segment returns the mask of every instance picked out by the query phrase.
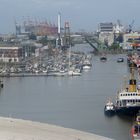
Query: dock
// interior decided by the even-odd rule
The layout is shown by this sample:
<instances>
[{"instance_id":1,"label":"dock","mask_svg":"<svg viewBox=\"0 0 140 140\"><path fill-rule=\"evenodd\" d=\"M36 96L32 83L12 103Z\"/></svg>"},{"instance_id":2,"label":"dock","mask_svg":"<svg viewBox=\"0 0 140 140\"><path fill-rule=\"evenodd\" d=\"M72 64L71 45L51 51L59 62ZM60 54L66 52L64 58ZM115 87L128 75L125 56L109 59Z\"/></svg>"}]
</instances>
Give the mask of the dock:
<instances>
[{"instance_id":1,"label":"dock","mask_svg":"<svg viewBox=\"0 0 140 140\"><path fill-rule=\"evenodd\" d=\"M108 138L93 134L76 130L62 127L57 126L44 123L36 122L25 120L10 118L0 117L0 139L3 140L110 140L112 139Z\"/></svg>"}]
</instances>

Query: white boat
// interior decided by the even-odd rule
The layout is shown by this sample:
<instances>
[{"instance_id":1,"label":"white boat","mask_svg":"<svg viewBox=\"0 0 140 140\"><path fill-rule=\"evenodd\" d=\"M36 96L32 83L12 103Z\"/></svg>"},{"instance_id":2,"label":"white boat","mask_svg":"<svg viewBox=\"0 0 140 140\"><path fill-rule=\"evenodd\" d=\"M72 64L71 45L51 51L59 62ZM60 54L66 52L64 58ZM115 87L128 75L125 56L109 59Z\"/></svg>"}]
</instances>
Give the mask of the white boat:
<instances>
[{"instance_id":1,"label":"white boat","mask_svg":"<svg viewBox=\"0 0 140 140\"><path fill-rule=\"evenodd\" d=\"M41 72L46 73L49 71L46 69L45 69Z\"/></svg>"},{"instance_id":2,"label":"white boat","mask_svg":"<svg viewBox=\"0 0 140 140\"><path fill-rule=\"evenodd\" d=\"M85 59L82 66L83 68L83 70L87 70L91 69L92 65L90 61L87 59Z\"/></svg>"},{"instance_id":3,"label":"white boat","mask_svg":"<svg viewBox=\"0 0 140 140\"><path fill-rule=\"evenodd\" d=\"M83 64L83 70L91 69L91 65L87 64Z\"/></svg>"},{"instance_id":4,"label":"white boat","mask_svg":"<svg viewBox=\"0 0 140 140\"><path fill-rule=\"evenodd\" d=\"M118 63L123 62L124 62L124 58L118 58L117 61Z\"/></svg>"},{"instance_id":5,"label":"white boat","mask_svg":"<svg viewBox=\"0 0 140 140\"><path fill-rule=\"evenodd\" d=\"M80 76L81 74L82 73L78 71L80 70L75 70L77 69L73 70L69 70L68 73L69 76Z\"/></svg>"},{"instance_id":6,"label":"white boat","mask_svg":"<svg viewBox=\"0 0 140 140\"><path fill-rule=\"evenodd\" d=\"M105 114L110 115L114 115L115 113L115 105L113 104L114 103L109 100L105 105L104 110Z\"/></svg>"},{"instance_id":7,"label":"white boat","mask_svg":"<svg viewBox=\"0 0 140 140\"><path fill-rule=\"evenodd\" d=\"M61 70L47 74L50 76L63 76L67 75L67 72L64 70Z\"/></svg>"}]
</instances>

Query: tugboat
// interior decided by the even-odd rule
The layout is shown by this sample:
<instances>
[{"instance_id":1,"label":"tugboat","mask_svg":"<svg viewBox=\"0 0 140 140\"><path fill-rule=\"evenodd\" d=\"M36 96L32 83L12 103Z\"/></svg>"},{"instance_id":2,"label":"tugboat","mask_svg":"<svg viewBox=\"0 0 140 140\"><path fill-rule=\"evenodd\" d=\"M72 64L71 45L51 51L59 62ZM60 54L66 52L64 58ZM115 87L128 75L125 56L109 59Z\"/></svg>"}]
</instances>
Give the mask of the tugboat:
<instances>
[{"instance_id":1,"label":"tugboat","mask_svg":"<svg viewBox=\"0 0 140 140\"><path fill-rule=\"evenodd\" d=\"M109 101L105 104L104 111L105 114L111 116L109 115L114 115L115 113L115 106L112 101L111 103L111 100L107 100Z\"/></svg>"},{"instance_id":2,"label":"tugboat","mask_svg":"<svg viewBox=\"0 0 140 140\"><path fill-rule=\"evenodd\" d=\"M136 120L131 129L131 132L132 140L140 140L140 114L139 112L136 118Z\"/></svg>"},{"instance_id":3,"label":"tugboat","mask_svg":"<svg viewBox=\"0 0 140 140\"><path fill-rule=\"evenodd\" d=\"M127 88L126 86L126 82L124 88L125 89L123 89L120 91L118 91L116 101L115 108L116 106L116 111L119 115L119 113L127 115L136 115L140 109L140 83L136 89L136 80L134 76L134 68L133 64L131 68L130 66L130 75L129 84Z\"/></svg>"},{"instance_id":4,"label":"tugboat","mask_svg":"<svg viewBox=\"0 0 140 140\"><path fill-rule=\"evenodd\" d=\"M2 80L0 78L0 88L3 88L4 85Z\"/></svg>"}]
</instances>

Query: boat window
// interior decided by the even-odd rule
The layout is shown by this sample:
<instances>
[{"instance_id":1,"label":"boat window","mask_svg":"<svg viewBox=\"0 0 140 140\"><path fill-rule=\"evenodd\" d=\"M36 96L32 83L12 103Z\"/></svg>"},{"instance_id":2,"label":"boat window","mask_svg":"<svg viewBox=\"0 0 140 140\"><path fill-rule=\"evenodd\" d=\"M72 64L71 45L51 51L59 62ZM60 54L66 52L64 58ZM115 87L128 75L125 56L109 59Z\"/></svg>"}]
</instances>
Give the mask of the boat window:
<instances>
[{"instance_id":1,"label":"boat window","mask_svg":"<svg viewBox=\"0 0 140 140\"><path fill-rule=\"evenodd\" d=\"M132 97L132 94L131 95Z\"/></svg>"},{"instance_id":2,"label":"boat window","mask_svg":"<svg viewBox=\"0 0 140 140\"><path fill-rule=\"evenodd\" d=\"M132 95L135 96L135 93Z\"/></svg>"}]
</instances>

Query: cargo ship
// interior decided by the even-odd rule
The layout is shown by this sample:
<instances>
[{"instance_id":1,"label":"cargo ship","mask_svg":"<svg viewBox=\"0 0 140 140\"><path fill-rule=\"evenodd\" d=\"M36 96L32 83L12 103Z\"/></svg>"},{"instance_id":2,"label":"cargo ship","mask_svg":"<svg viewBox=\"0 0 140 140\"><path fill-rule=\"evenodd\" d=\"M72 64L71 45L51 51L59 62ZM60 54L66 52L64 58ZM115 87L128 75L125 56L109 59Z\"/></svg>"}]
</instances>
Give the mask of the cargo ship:
<instances>
[{"instance_id":1,"label":"cargo ship","mask_svg":"<svg viewBox=\"0 0 140 140\"><path fill-rule=\"evenodd\" d=\"M133 64L130 68L130 77L128 82L130 83L127 85L125 80L124 88L122 90L118 91L115 105L116 109L116 112L119 114L133 115L137 114L140 109L140 85L139 83L137 87L137 80L135 78L134 72L134 68Z\"/></svg>"}]
</instances>

